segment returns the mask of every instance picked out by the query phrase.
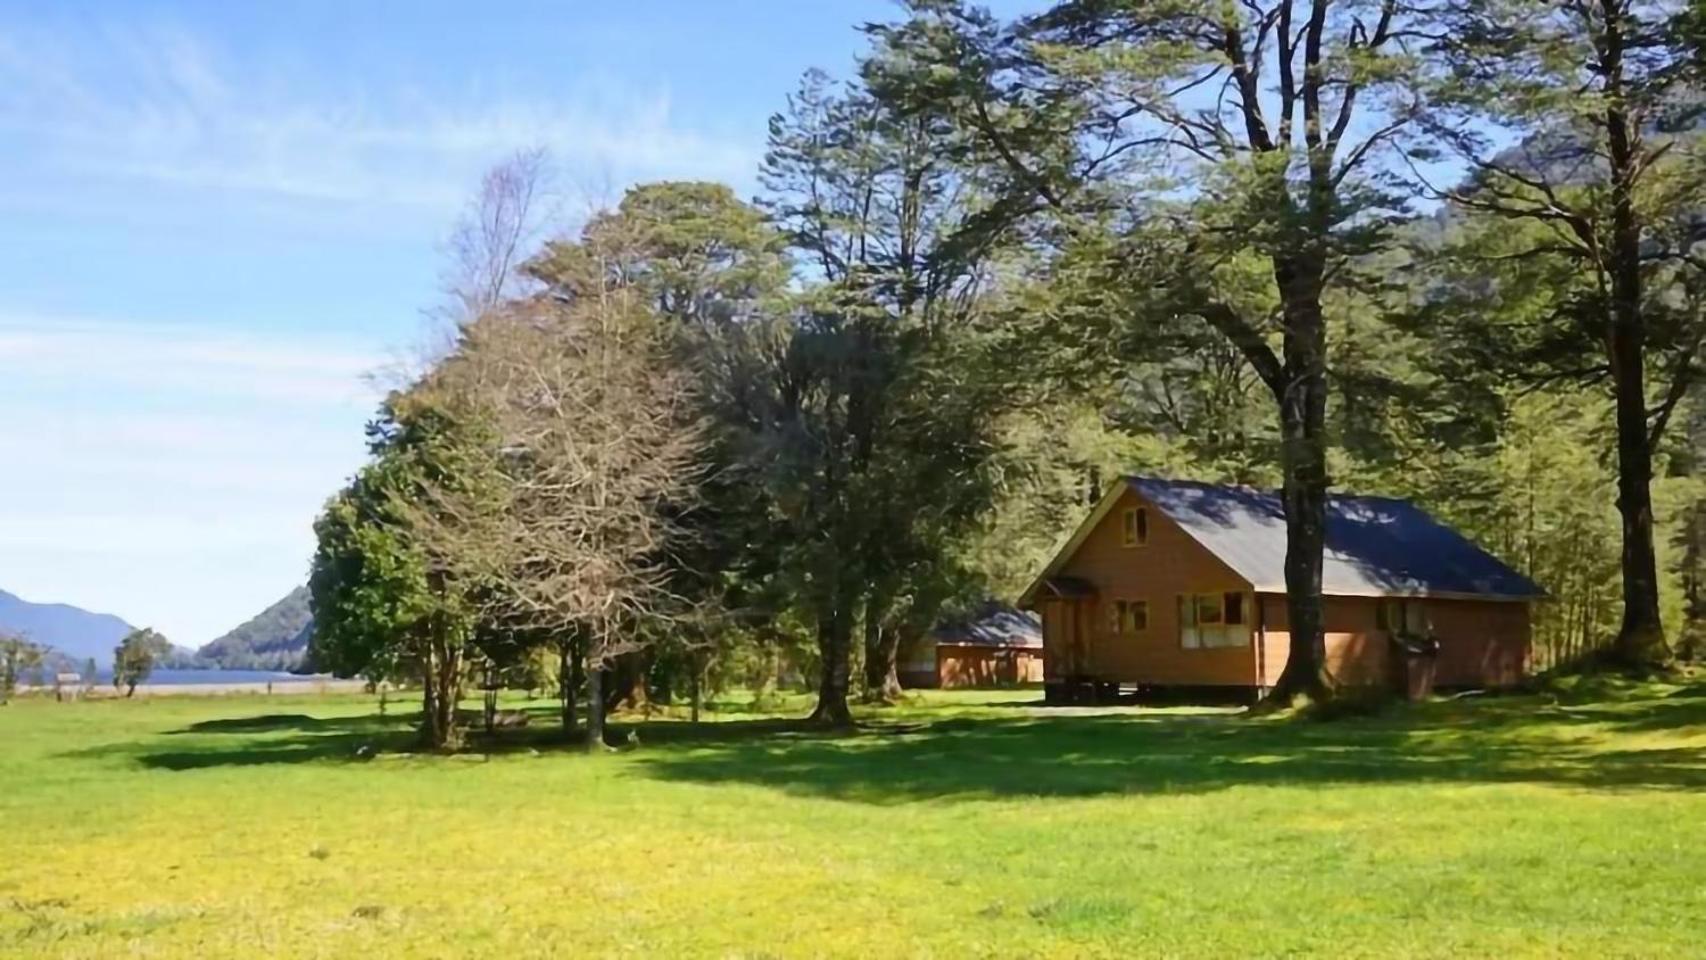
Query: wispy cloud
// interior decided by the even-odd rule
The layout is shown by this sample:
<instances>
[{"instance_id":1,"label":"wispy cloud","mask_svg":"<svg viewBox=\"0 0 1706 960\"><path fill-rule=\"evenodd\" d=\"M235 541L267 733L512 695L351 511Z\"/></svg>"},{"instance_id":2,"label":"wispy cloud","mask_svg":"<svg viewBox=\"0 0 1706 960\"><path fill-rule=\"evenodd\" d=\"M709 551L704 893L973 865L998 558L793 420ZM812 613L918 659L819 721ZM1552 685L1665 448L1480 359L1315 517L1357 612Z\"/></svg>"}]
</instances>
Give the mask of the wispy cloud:
<instances>
[{"instance_id":1,"label":"wispy cloud","mask_svg":"<svg viewBox=\"0 0 1706 960\"><path fill-rule=\"evenodd\" d=\"M81 603L161 626L182 642L204 642L300 582L312 547L311 521L321 504L363 460L362 426L378 399L367 375L385 362L384 352L336 336L245 332L184 324L132 324L0 315L0 453L11 467L0 473L0 585L36 597Z\"/></svg>"},{"instance_id":2,"label":"wispy cloud","mask_svg":"<svg viewBox=\"0 0 1706 960\"><path fill-rule=\"evenodd\" d=\"M101 389L190 389L203 396L345 405L351 403L371 404L370 375L382 368L388 358L377 349L329 336L281 335L174 324L134 324L67 319L0 317L0 375L15 383L98 385Z\"/></svg>"},{"instance_id":3,"label":"wispy cloud","mask_svg":"<svg viewBox=\"0 0 1706 960\"><path fill-rule=\"evenodd\" d=\"M627 179L695 175L744 181L753 168L755 147L691 131L674 113L667 89L638 90L594 79L570 86L556 99L486 87L449 99L404 89L328 91L286 71L230 63L204 41L181 30L108 27L67 44L64 34L15 33L0 40L0 128L46 147L66 172L324 201L423 206L445 211L461 201L480 170L517 148L546 145L574 177Z\"/></svg>"}]
</instances>

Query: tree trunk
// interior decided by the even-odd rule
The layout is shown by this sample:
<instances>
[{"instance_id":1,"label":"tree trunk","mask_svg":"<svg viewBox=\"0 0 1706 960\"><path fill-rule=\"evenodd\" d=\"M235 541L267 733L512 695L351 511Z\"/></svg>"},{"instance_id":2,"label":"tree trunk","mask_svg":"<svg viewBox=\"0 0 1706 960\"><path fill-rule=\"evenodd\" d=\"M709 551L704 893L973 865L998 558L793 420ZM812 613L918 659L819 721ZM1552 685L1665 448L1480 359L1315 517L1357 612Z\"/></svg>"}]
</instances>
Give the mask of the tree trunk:
<instances>
[{"instance_id":1,"label":"tree trunk","mask_svg":"<svg viewBox=\"0 0 1706 960\"><path fill-rule=\"evenodd\" d=\"M577 726L577 715L576 693L580 680L579 658L574 655L572 643L564 641L559 645L559 694L561 705L561 718L563 730L566 738L572 739Z\"/></svg>"},{"instance_id":2,"label":"tree trunk","mask_svg":"<svg viewBox=\"0 0 1706 960\"><path fill-rule=\"evenodd\" d=\"M586 751L590 753L601 752L604 748L604 725L606 708L603 687L603 680L606 671L603 664L593 664L587 669L586 674L588 709L587 730L584 742Z\"/></svg>"},{"instance_id":3,"label":"tree trunk","mask_svg":"<svg viewBox=\"0 0 1706 960\"><path fill-rule=\"evenodd\" d=\"M691 711L690 722L697 725L700 721L701 712L703 701L703 673L705 668L699 655L695 653L691 658L692 667L691 688Z\"/></svg>"},{"instance_id":4,"label":"tree trunk","mask_svg":"<svg viewBox=\"0 0 1706 960\"><path fill-rule=\"evenodd\" d=\"M423 732L428 746L434 750L454 751L462 746L457 714L460 697L460 656L444 636L440 634L434 637L423 667L424 679L423 706L427 719ZM434 624L433 629L440 632L443 628L442 624Z\"/></svg>"},{"instance_id":5,"label":"tree trunk","mask_svg":"<svg viewBox=\"0 0 1706 960\"><path fill-rule=\"evenodd\" d=\"M820 680L817 704L809 718L811 722L833 727L848 727L854 724L848 700L850 680L851 624L845 613L839 610L819 618L818 635L821 663Z\"/></svg>"},{"instance_id":6,"label":"tree trunk","mask_svg":"<svg viewBox=\"0 0 1706 960\"><path fill-rule=\"evenodd\" d=\"M1652 458L1644 369L1646 329L1641 300L1642 295L1640 223L1634 207L1635 180L1639 175L1639 147L1623 102L1624 4L1603 3L1604 23L1601 55L1608 101L1606 115L1607 151L1612 184L1611 309L1607 349L1615 396L1618 461L1618 508L1621 516L1623 620L1612 651L1615 661L1634 669L1659 665L1670 658L1661 623L1651 495Z\"/></svg>"},{"instance_id":7,"label":"tree trunk","mask_svg":"<svg viewBox=\"0 0 1706 960\"><path fill-rule=\"evenodd\" d=\"M430 655L421 659L422 702L421 741L431 748L440 742L439 734L436 728L439 715L434 701L436 685L433 666Z\"/></svg>"},{"instance_id":8,"label":"tree trunk","mask_svg":"<svg viewBox=\"0 0 1706 960\"><path fill-rule=\"evenodd\" d=\"M760 639L762 646L762 673L758 680L757 688L754 695L757 701L767 703L777 694L781 683L781 640L768 630Z\"/></svg>"},{"instance_id":9,"label":"tree trunk","mask_svg":"<svg viewBox=\"0 0 1706 960\"><path fill-rule=\"evenodd\" d=\"M886 605L873 596L867 600L863 629L865 663L864 668L865 695L868 703L893 704L900 700L902 693L898 677L898 631L887 620L888 612Z\"/></svg>"},{"instance_id":10,"label":"tree trunk","mask_svg":"<svg viewBox=\"0 0 1706 960\"><path fill-rule=\"evenodd\" d=\"M1276 278L1285 299L1284 373L1276 390L1281 420L1282 501L1286 518L1287 546L1284 566L1290 641L1288 662L1267 699L1281 706L1300 694L1318 701L1331 697L1334 687L1326 669L1323 604L1321 595L1327 495L1325 427L1326 383L1326 330L1320 304L1320 271L1317 264L1276 264Z\"/></svg>"},{"instance_id":11,"label":"tree trunk","mask_svg":"<svg viewBox=\"0 0 1706 960\"><path fill-rule=\"evenodd\" d=\"M498 699L497 680L493 667L489 664L485 668L483 680L483 718L485 733L489 736L495 732Z\"/></svg>"},{"instance_id":12,"label":"tree trunk","mask_svg":"<svg viewBox=\"0 0 1706 960\"><path fill-rule=\"evenodd\" d=\"M645 681L647 676L646 662L641 652L630 652L613 658L606 662L604 671L603 698L606 715L624 706L631 710L643 710L649 707Z\"/></svg>"}]
</instances>

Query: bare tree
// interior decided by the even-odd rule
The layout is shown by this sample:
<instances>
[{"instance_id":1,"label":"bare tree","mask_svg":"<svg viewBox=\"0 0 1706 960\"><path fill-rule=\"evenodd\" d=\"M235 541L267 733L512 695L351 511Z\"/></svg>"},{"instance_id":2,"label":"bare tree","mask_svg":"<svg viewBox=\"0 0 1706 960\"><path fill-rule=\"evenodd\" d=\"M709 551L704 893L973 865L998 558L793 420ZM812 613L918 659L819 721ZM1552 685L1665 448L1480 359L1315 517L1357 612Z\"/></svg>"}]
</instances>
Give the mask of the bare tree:
<instances>
[{"instance_id":1,"label":"bare tree","mask_svg":"<svg viewBox=\"0 0 1706 960\"><path fill-rule=\"evenodd\" d=\"M444 282L448 303L443 314L459 325L527 292L527 278L518 270L540 240L548 216L551 174L549 153L540 146L518 151L485 173L479 189L453 229L447 245L450 263Z\"/></svg>"},{"instance_id":2,"label":"bare tree","mask_svg":"<svg viewBox=\"0 0 1706 960\"><path fill-rule=\"evenodd\" d=\"M701 440L687 379L674 365L665 335L640 290L627 282L620 240L603 234L578 243L571 279L550 296L496 305L465 326L459 350L435 372L431 385L456 397L443 406L480 425L466 463L436 480L414 513L432 548L474 583L493 617L538 635L578 638L587 673L589 750L603 744L602 676L613 659L645 645L647 622L666 618L668 558L681 532L676 520L692 496Z\"/></svg>"}]
</instances>

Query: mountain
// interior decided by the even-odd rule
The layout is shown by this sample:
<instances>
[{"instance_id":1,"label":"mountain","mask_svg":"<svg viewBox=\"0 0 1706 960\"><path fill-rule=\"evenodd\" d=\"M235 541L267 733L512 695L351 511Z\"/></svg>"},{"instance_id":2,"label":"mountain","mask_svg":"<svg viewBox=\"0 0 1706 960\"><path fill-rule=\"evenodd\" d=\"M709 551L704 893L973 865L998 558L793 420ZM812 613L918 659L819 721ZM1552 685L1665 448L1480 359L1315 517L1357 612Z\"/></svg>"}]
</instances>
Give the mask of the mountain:
<instances>
[{"instance_id":1,"label":"mountain","mask_svg":"<svg viewBox=\"0 0 1706 960\"><path fill-rule=\"evenodd\" d=\"M307 586L300 586L249 620L201 648L197 653L198 660L227 669L295 669L302 666L305 660L312 622Z\"/></svg>"},{"instance_id":2,"label":"mountain","mask_svg":"<svg viewBox=\"0 0 1706 960\"><path fill-rule=\"evenodd\" d=\"M52 603L32 603L0 589L0 629L21 634L34 643L45 645L79 665L92 656L103 667L111 665L113 648L134 628L117 616L91 612L71 605Z\"/></svg>"}]
</instances>

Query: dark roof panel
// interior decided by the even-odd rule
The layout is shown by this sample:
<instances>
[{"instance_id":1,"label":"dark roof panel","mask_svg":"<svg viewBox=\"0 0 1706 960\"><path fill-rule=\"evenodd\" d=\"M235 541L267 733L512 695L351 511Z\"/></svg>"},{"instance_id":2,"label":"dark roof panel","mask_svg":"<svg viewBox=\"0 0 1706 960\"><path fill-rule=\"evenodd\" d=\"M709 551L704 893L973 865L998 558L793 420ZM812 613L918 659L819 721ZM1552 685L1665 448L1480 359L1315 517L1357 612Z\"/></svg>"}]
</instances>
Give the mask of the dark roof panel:
<instances>
[{"instance_id":1,"label":"dark roof panel","mask_svg":"<svg viewBox=\"0 0 1706 960\"><path fill-rule=\"evenodd\" d=\"M1374 497L1333 496L1329 498L1322 592L1331 595L1456 595L1527 599L1543 597L1543 589L1406 500ZM1259 591L1283 592L1286 539L1283 507L1278 493L1248 488L1128 476L1128 485L1179 525Z\"/></svg>"},{"instance_id":2,"label":"dark roof panel","mask_svg":"<svg viewBox=\"0 0 1706 960\"><path fill-rule=\"evenodd\" d=\"M942 624L932 631L933 638L939 643L978 646L1030 648L1041 648L1043 644L1040 617L1035 613L992 601L984 604L968 618Z\"/></svg>"}]
</instances>

